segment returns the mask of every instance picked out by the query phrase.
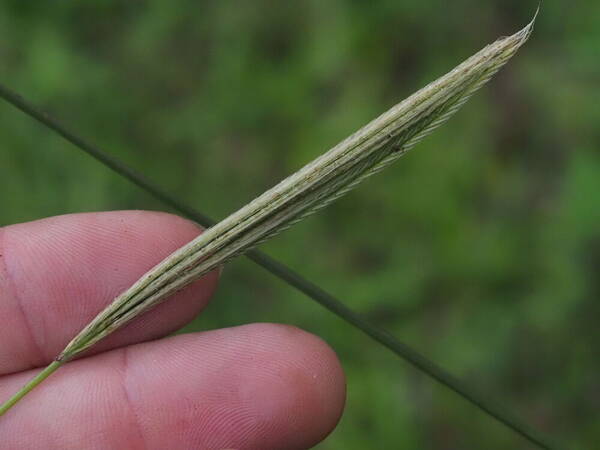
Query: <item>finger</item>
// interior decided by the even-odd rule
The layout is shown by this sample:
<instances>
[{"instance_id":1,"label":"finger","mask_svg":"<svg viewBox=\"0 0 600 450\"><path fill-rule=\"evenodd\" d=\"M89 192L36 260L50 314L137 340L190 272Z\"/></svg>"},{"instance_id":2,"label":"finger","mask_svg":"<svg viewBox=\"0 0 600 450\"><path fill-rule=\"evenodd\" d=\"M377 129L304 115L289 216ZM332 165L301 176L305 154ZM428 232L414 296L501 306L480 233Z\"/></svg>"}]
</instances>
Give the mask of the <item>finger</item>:
<instances>
[{"instance_id":1,"label":"finger","mask_svg":"<svg viewBox=\"0 0 600 450\"><path fill-rule=\"evenodd\" d=\"M124 211L67 215L6 227L0 229L0 366L0 375L43 365L54 358L75 335L101 310L149 269L173 251L196 236L201 231L193 223L169 214L139 211ZM173 298L137 319L99 344L94 352L162 336L180 327L193 317L207 302L216 287L217 273L212 273L177 294Z\"/></svg>"},{"instance_id":2,"label":"finger","mask_svg":"<svg viewBox=\"0 0 600 450\"><path fill-rule=\"evenodd\" d=\"M325 437L335 427L343 409L345 394L344 374L333 351L319 338L292 327L270 324L255 324L240 327L174 337L155 342L139 344L72 362L54 374L0 420L0 434L6 448L35 449L181 449L292 449L309 448ZM0 399L6 398L32 376L33 372L6 376L0 380Z\"/></svg>"}]
</instances>

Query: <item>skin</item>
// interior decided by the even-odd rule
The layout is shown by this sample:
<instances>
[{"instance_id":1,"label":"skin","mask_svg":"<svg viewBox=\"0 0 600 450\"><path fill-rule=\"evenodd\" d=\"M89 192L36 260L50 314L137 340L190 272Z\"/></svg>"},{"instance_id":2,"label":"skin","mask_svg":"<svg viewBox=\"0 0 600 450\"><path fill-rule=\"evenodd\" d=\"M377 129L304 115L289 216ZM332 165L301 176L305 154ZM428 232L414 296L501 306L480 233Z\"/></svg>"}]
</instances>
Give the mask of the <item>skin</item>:
<instances>
[{"instance_id":1,"label":"skin","mask_svg":"<svg viewBox=\"0 0 600 450\"><path fill-rule=\"evenodd\" d=\"M8 449L302 449L312 447L331 432L341 416L345 399L345 380L339 361L330 347L317 337L291 326L263 323L163 338L186 323L205 307L216 288L219 273L213 272L184 289L169 300L113 334L83 357L64 366L0 419L0 447ZM8 398L61 351L70 339L110 301L156 263L202 231L193 223L173 215L139 211L127 211L68 215L0 228L0 402Z\"/></svg>"}]
</instances>

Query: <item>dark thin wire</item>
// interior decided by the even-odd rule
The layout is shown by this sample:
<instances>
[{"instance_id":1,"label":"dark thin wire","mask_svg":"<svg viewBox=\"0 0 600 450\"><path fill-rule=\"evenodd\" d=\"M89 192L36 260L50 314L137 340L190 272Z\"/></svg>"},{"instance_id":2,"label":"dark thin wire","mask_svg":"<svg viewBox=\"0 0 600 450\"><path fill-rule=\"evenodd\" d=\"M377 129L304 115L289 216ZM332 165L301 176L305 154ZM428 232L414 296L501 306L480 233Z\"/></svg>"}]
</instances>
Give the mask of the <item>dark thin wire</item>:
<instances>
[{"instance_id":1,"label":"dark thin wire","mask_svg":"<svg viewBox=\"0 0 600 450\"><path fill-rule=\"evenodd\" d=\"M477 392L433 362L398 340L392 335L359 315L333 296L286 266L260 251L253 250L246 253L247 257L274 275L305 294L342 319L356 327L400 357L461 396L538 447L546 449L556 448L546 436L529 426L482 393ZM21 96L0 84L0 97L26 114L36 119L91 156L174 209L206 227L213 225L215 221L191 207L179 201L131 168L68 130L54 119L35 107Z\"/></svg>"}]
</instances>

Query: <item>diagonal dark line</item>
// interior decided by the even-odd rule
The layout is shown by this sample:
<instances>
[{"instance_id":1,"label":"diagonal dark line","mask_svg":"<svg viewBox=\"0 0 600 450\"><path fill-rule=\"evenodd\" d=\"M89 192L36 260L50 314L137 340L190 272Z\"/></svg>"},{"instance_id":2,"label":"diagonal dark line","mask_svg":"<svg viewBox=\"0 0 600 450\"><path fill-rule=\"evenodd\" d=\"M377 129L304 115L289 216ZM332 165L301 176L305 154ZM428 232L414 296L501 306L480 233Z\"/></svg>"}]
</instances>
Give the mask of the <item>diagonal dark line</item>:
<instances>
[{"instance_id":1,"label":"diagonal dark line","mask_svg":"<svg viewBox=\"0 0 600 450\"><path fill-rule=\"evenodd\" d=\"M362 317L333 296L291 269L262 252L253 249L244 255L274 275L308 296L339 317L357 328L420 370L436 380L540 448L549 449L556 448L545 435L531 427L484 394L477 391L439 366L397 339L388 332ZM54 131L71 143L144 190L148 192L169 206L206 227L213 225L216 221L176 199L140 174L112 156L73 133L47 114L35 107L21 96L0 84L0 97L26 114L34 118Z\"/></svg>"}]
</instances>

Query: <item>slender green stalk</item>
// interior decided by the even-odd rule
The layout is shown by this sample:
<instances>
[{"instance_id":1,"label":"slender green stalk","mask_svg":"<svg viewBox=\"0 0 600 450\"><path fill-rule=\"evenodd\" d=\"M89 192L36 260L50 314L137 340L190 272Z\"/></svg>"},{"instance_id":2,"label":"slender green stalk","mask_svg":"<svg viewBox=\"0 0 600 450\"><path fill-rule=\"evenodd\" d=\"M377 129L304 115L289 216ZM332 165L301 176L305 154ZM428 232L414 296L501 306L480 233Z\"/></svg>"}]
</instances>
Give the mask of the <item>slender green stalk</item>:
<instances>
[{"instance_id":1,"label":"slender green stalk","mask_svg":"<svg viewBox=\"0 0 600 450\"><path fill-rule=\"evenodd\" d=\"M399 341L390 334L361 317L332 296L285 266L266 255L255 250L249 250L246 255L252 260L310 297L337 315L358 328L424 372L448 387L533 443L543 448L552 448L547 439L496 404L460 381L409 347ZM367 176L380 170L414 145L427 134L442 123L460 107L476 89L483 85L529 36L533 22L527 28L508 39L513 39L513 43L518 41L518 45L504 54L499 54L495 65L488 66L488 71L482 71L471 81L469 89L462 90L446 97L436 110L437 118L414 123L405 135L405 140L395 143L387 154L387 158L382 158L369 165L368 170L357 170L352 174L360 176L346 178L346 183L340 183L331 198L310 209L310 213L324 206L350 189ZM33 117L58 133L72 143L115 171L187 216L206 226L210 226L214 223L211 219L177 200L116 159L72 133L53 119L40 111L17 94L0 84L0 96L27 114ZM438 80L438 87L434 83L398 106L411 106L420 105L413 100L429 88L428 94L433 95L440 84ZM5 411L36 385L43 380L45 376L28 389L29 384L9 401L10 405L2 410ZM79 346L81 351L96 342L88 335L84 337L80 335ZM73 356L66 348L59 358L62 362ZM40 376L47 372L46 376L53 372L58 366L49 371L58 362L54 361ZM121 310L115 319L122 320L126 311ZM465 69L468 61L449 74ZM479 55L500 42L483 50ZM301 217L309 214L305 212Z\"/></svg>"},{"instance_id":2,"label":"slender green stalk","mask_svg":"<svg viewBox=\"0 0 600 450\"><path fill-rule=\"evenodd\" d=\"M62 366L63 363L59 361L53 361L42 371L29 382L24 386L15 394L13 396L0 406L0 416L4 415L7 411L19 401L27 394L58 369Z\"/></svg>"}]
</instances>

